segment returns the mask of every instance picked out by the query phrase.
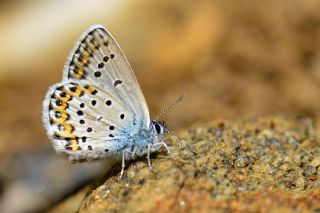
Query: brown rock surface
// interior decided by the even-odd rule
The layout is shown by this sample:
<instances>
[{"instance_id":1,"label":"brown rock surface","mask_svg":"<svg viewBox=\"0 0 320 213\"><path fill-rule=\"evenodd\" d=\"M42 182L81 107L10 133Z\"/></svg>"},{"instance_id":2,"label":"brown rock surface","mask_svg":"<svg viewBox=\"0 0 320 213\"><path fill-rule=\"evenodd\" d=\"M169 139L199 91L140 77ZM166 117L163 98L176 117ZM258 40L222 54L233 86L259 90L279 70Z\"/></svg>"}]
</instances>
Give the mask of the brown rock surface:
<instances>
[{"instance_id":1,"label":"brown rock surface","mask_svg":"<svg viewBox=\"0 0 320 213\"><path fill-rule=\"evenodd\" d=\"M152 172L147 166L144 158L127 164L124 177L119 181L119 163L109 172L104 183L92 191L86 198L80 208L79 212L212 212L212 210L224 212L231 210L237 212L291 212L320 211L320 181L319 158L320 148L317 139L319 130L315 126L315 122L308 119L287 120L282 118L263 118L243 121L218 121L210 123L196 125L186 130L179 131L179 135L184 143L180 149L178 143L172 146L176 157L169 159L164 149L153 155Z\"/></svg>"}]
</instances>

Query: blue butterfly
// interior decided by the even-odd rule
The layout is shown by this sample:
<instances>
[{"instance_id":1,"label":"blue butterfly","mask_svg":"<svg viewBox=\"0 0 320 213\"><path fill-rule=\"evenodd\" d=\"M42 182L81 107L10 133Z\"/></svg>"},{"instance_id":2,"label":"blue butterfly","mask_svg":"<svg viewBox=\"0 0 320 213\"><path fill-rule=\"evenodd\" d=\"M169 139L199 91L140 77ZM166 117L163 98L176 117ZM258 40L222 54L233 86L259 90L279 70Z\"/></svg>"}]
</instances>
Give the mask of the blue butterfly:
<instances>
[{"instance_id":1,"label":"blue butterfly","mask_svg":"<svg viewBox=\"0 0 320 213\"><path fill-rule=\"evenodd\" d=\"M167 132L164 123L150 119L148 106L134 74L125 56L115 40L107 30L101 25L94 25L82 35L67 59L64 68L62 81L50 87L43 103L43 122L55 150L68 155L71 161L83 161L111 157L122 159L121 177L123 174L126 160L147 154L148 163L150 167L150 152L158 149L163 146L170 152L164 141L164 137Z\"/></svg>"}]
</instances>

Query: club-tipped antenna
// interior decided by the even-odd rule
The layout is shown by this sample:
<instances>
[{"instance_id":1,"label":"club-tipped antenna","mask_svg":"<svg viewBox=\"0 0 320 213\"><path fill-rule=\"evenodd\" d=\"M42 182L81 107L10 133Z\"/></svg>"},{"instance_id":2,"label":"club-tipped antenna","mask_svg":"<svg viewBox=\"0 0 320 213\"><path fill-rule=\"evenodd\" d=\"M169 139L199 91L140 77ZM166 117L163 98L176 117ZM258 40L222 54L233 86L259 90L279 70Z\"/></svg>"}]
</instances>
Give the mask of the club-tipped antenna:
<instances>
[{"instance_id":1,"label":"club-tipped antenna","mask_svg":"<svg viewBox=\"0 0 320 213\"><path fill-rule=\"evenodd\" d=\"M159 120L159 118L169 110L171 109L179 102L184 98L185 94L185 93L183 94L176 99L171 105L164 110L157 116L155 120Z\"/></svg>"}]
</instances>

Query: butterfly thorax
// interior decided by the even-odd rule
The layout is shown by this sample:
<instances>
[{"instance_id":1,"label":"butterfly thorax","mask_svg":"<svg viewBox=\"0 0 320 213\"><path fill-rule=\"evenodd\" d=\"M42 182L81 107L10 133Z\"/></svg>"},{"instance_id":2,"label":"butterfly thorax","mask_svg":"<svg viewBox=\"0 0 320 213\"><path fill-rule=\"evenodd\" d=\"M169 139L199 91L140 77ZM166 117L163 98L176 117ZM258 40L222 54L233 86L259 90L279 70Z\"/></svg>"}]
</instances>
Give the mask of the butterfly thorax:
<instances>
[{"instance_id":1,"label":"butterfly thorax","mask_svg":"<svg viewBox=\"0 0 320 213\"><path fill-rule=\"evenodd\" d=\"M148 129L142 129L136 134L132 135L129 139L128 147L126 148L126 152L130 154L133 159L136 156L141 156L147 153L148 149L150 149L150 151L154 151L160 148L162 143L161 142L161 141L165 134L165 125L157 121L151 121L150 125Z\"/></svg>"}]
</instances>

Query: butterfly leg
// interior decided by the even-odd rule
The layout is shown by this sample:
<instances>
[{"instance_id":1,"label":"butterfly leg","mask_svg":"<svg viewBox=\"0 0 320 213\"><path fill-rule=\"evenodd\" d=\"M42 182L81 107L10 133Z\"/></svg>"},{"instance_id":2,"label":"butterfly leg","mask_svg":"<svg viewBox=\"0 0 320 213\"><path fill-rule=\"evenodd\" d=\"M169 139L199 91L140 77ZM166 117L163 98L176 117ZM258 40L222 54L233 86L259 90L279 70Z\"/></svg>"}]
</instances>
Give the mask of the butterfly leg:
<instances>
[{"instance_id":1,"label":"butterfly leg","mask_svg":"<svg viewBox=\"0 0 320 213\"><path fill-rule=\"evenodd\" d=\"M151 146L152 145L148 144L147 155L147 159L149 168L151 169L151 163L150 158Z\"/></svg>"},{"instance_id":2,"label":"butterfly leg","mask_svg":"<svg viewBox=\"0 0 320 213\"><path fill-rule=\"evenodd\" d=\"M134 157L136 153L137 149L137 147L135 145L133 152L132 153L132 157Z\"/></svg>"},{"instance_id":3,"label":"butterfly leg","mask_svg":"<svg viewBox=\"0 0 320 213\"><path fill-rule=\"evenodd\" d=\"M171 155L171 152L169 148L166 143L162 140L161 139L161 144L165 147L169 155Z\"/></svg>"},{"instance_id":4,"label":"butterfly leg","mask_svg":"<svg viewBox=\"0 0 320 213\"><path fill-rule=\"evenodd\" d=\"M172 155L170 150L166 143L162 140L161 141L161 142L153 144L154 147L155 145L155 147L159 145L160 145L164 146L170 156L172 157Z\"/></svg>"},{"instance_id":5,"label":"butterfly leg","mask_svg":"<svg viewBox=\"0 0 320 213\"><path fill-rule=\"evenodd\" d=\"M120 174L120 181L124 173L125 165L125 155L126 151L123 151L122 154L122 168Z\"/></svg>"}]
</instances>

